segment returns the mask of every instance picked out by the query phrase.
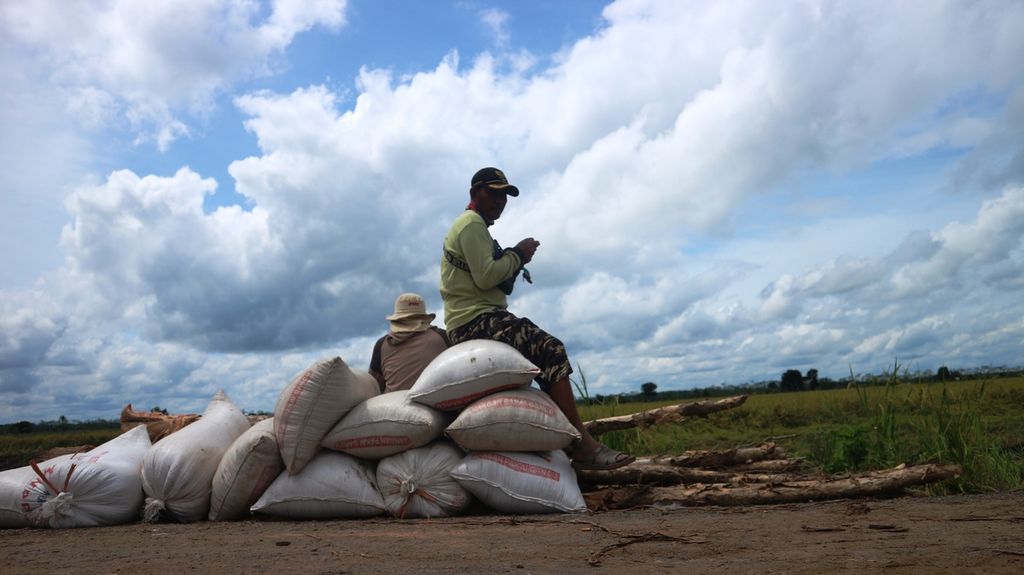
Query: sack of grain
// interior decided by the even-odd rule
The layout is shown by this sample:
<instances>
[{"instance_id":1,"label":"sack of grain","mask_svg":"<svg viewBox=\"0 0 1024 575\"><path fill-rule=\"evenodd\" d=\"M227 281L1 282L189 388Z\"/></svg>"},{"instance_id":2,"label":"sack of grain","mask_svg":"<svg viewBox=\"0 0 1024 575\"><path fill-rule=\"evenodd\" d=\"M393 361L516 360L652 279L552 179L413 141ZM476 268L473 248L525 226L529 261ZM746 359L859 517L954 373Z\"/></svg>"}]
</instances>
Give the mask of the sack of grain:
<instances>
[{"instance_id":1,"label":"sack of grain","mask_svg":"<svg viewBox=\"0 0 1024 575\"><path fill-rule=\"evenodd\" d=\"M340 357L318 361L294 377L279 396L274 412L275 434L288 474L297 474L316 454L324 437L331 428L355 406L379 393L379 386L375 379L366 372L351 369Z\"/></svg>"},{"instance_id":2,"label":"sack of grain","mask_svg":"<svg viewBox=\"0 0 1024 575\"><path fill-rule=\"evenodd\" d=\"M514 348L501 342L477 339L463 342L450 347L432 360L410 390L410 399L441 410L458 410L484 396L501 391L527 386L540 373L539 369Z\"/></svg>"},{"instance_id":3,"label":"sack of grain","mask_svg":"<svg viewBox=\"0 0 1024 575\"><path fill-rule=\"evenodd\" d=\"M34 496L30 502L25 500L29 496L29 490L43 484L35 470L30 466L25 466L0 472L0 528L17 528L31 526L26 513L32 509L32 504L37 500ZM74 454L65 454L36 464L44 474L49 470L54 470L56 464L71 458Z\"/></svg>"},{"instance_id":4,"label":"sack of grain","mask_svg":"<svg viewBox=\"0 0 1024 575\"><path fill-rule=\"evenodd\" d=\"M368 459L378 459L428 444L442 435L448 419L442 412L408 399L409 390L402 390L372 397L354 408L328 432L320 444L324 447Z\"/></svg>"},{"instance_id":5,"label":"sack of grain","mask_svg":"<svg viewBox=\"0 0 1024 575\"><path fill-rule=\"evenodd\" d=\"M441 517L455 515L465 510L472 501L470 494L449 474L464 458L463 452L449 442L439 441L430 445L410 450L382 459L377 466L377 484L388 512L398 518Z\"/></svg>"},{"instance_id":6,"label":"sack of grain","mask_svg":"<svg viewBox=\"0 0 1024 575\"><path fill-rule=\"evenodd\" d=\"M30 524L39 527L68 528L113 525L131 522L137 520L143 501L140 465L151 445L148 433L143 426L129 431L85 453L75 454L59 461L53 460L35 468L36 477L29 481L22 494L22 507Z\"/></svg>"},{"instance_id":7,"label":"sack of grain","mask_svg":"<svg viewBox=\"0 0 1024 575\"><path fill-rule=\"evenodd\" d=\"M503 513L521 514L586 511L586 506L569 458L564 452L557 450L543 453L504 452L472 452L451 472L452 476L465 488L489 507Z\"/></svg>"},{"instance_id":8,"label":"sack of grain","mask_svg":"<svg viewBox=\"0 0 1024 575\"><path fill-rule=\"evenodd\" d=\"M563 449L581 436L547 394L531 387L501 392L484 397L467 406L446 430L446 434L463 448L470 451L546 451Z\"/></svg>"},{"instance_id":9,"label":"sack of grain","mask_svg":"<svg viewBox=\"0 0 1024 575\"><path fill-rule=\"evenodd\" d=\"M163 514L178 522L191 522L205 519L209 511L213 477L223 456L235 440L250 427L247 418L221 390L214 397L199 420L160 440L146 453L142 467L143 487L147 496L143 517L144 521L157 521Z\"/></svg>"},{"instance_id":10,"label":"sack of grain","mask_svg":"<svg viewBox=\"0 0 1024 575\"><path fill-rule=\"evenodd\" d=\"M0 528L13 528L30 526L73 527L101 525L111 525L133 521L138 517L143 497L139 464L151 445L144 427L123 434L87 452L63 455L29 466L0 472Z\"/></svg>"},{"instance_id":11,"label":"sack of grain","mask_svg":"<svg viewBox=\"0 0 1024 575\"><path fill-rule=\"evenodd\" d=\"M377 489L372 464L343 453L328 450L319 452L297 476L282 472L251 508L253 512L290 519L315 519L366 518L380 515L385 512L384 503Z\"/></svg>"},{"instance_id":12,"label":"sack of grain","mask_svg":"<svg viewBox=\"0 0 1024 575\"><path fill-rule=\"evenodd\" d=\"M208 518L212 521L232 520L244 518L250 514L249 509L284 469L273 427L273 417L258 422L236 439L222 458L213 479L211 495L211 503Z\"/></svg>"}]
</instances>

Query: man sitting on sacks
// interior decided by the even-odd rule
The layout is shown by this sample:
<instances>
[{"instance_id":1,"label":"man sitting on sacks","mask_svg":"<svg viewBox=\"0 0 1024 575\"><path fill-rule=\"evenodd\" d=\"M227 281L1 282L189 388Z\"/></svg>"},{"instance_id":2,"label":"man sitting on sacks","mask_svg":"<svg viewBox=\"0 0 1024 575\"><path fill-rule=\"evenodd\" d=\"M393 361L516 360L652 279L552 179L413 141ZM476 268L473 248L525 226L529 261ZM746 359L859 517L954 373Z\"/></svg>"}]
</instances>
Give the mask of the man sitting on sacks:
<instances>
[{"instance_id":1,"label":"man sitting on sacks","mask_svg":"<svg viewBox=\"0 0 1024 575\"><path fill-rule=\"evenodd\" d=\"M382 393L408 389L412 387L423 370L432 360L450 346L447 333L431 324L437 314L426 312L426 304L421 296L414 293L402 293L395 301L393 314L386 317L390 325L389 332L377 340L373 349L371 361L368 371L378 382Z\"/></svg>"},{"instance_id":2,"label":"man sitting on sacks","mask_svg":"<svg viewBox=\"0 0 1024 575\"><path fill-rule=\"evenodd\" d=\"M537 326L527 318L518 318L507 310L507 296L511 294L515 280L521 270L527 282L531 279L523 266L531 260L540 242L532 238L523 239L515 247L503 249L492 239L487 228L502 215L508 196L518 197L519 189L508 183L504 174L495 167L479 169L471 179L470 202L465 211L455 219L444 240L441 262L441 293L444 303L445 321L450 341L455 344L472 339L491 339L511 345L542 370L537 381L581 435L581 440L568 450L576 469L606 470L621 467L634 461L635 457L614 450L596 441L585 428L576 408L569 377L572 370L563 343Z\"/></svg>"}]
</instances>

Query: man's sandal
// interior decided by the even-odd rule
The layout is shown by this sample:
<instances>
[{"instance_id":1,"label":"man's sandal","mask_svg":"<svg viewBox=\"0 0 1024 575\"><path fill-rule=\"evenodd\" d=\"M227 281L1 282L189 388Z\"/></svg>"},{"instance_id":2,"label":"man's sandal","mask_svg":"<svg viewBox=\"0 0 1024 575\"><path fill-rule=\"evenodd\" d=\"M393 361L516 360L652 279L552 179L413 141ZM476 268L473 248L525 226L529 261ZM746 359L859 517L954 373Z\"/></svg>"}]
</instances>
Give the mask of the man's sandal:
<instances>
[{"instance_id":1,"label":"man's sandal","mask_svg":"<svg viewBox=\"0 0 1024 575\"><path fill-rule=\"evenodd\" d=\"M598 471L616 469L628 465L636 460L634 456L614 450L600 443L597 449L584 458L573 459L572 464L576 470L585 471Z\"/></svg>"}]
</instances>

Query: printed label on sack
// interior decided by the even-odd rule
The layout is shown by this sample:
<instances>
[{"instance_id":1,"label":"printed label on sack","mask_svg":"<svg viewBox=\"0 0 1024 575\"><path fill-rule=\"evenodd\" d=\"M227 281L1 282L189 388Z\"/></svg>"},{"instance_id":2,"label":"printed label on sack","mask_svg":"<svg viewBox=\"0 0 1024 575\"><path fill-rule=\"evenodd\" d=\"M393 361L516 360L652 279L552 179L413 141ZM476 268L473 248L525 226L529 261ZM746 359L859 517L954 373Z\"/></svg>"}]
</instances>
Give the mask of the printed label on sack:
<instances>
[{"instance_id":1,"label":"printed label on sack","mask_svg":"<svg viewBox=\"0 0 1024 575\"><path fill-rule=\"evenodd\" d=\"M521 388L523 386L516 384L510 384L488 389L465 396L446 400L439 402L434 405L435 409L446 410L459 408L465 406L485 396L502 391Z\"/></svg>"},{"instance_id":2,"label":"printed label on sack","mask_svg":"<svg viewBox=\"0 0 1024 575\"><path fill-rule=\"evenodd\" d=\"M333 449L339 450L350 449L361 449L379 447L397 447L411 445L412 439L407 436L379 435L374 435L341 440L334 442Z\"/></svg>"},{"instance_id":3,"label":"printed label on sack","mask_svg":"<svg viewBox=\"0 0 1024 575\"><path fill-rule=\"evenodd\" d=\"M68 488L71 477L77 465L87 463L97 463L104 456L111 452L107 450L99 451L95 449L89 452L75 454L67 460L73 463L64 476L59 478L54 476L59 464L52 464L39 470L47 478L47 482L38 476L33 477L28 483L21 493L21 501L19 505L23 512L28 513L60 493L51 493L51 487L59 490L62 483L64 488Z\"/></svg>"},{"instance_id":4,"label":"printed label on sack","mask_svg":"<svg viewBox=\"0 0 1024 575\"><path fill-rule=\"evenodd\" d=\"M544 467L523 462L501 454L492 452L479 452L475 455L481 459L494 462L517 472L547 479L557 482L560 480L560 473L554 470Z\"/></svg>"},{"instance_id":5,"label":"printed label on sack","mask_svg":"<svg viewBox=\"0 0 1024 575\"><path fill-rule=\"evenodd\" d=\"M300 379L293 388L282 411L280 418L280 422L275 421L275 426L283 429L286 427L288 420L292 414L307 385L313 378L315 367L309 367L299 377Z\"/></svg>"},{"instance_id":6,"label":"printed label on sack","mask_svg":"<svg viewBox=\"0 0 1024 575\"><path fill-rule=\"evenodd\" d=\"M503 408L522 409L530 411L534 411L546 416L551 417L555 415L555 406L549 403L530 398L514 397L497 397L478 401L471 406L468 411L475 412L483 410L501 409Z\"/></svg>"}]
</instances>

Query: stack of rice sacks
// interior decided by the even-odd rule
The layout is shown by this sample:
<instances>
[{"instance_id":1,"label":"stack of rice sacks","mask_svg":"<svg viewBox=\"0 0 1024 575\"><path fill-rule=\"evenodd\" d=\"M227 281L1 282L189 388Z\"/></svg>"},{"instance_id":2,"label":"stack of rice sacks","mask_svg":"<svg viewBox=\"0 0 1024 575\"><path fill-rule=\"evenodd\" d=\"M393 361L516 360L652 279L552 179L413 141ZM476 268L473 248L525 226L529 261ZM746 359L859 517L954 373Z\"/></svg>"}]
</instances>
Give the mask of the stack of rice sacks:
<instances>
[{"instance_id":1,"label":"stack of rice sacks","mask_svg":"<svg viewBox=\"0 0 1024 575\"><path fill-rule=\"evenodd\" d=\"M266 425L265 437L273 437L281 464L276 477L270 468L266 468L261 479L265 486L255 482L247 494L248 510L260 514L292 519L325 519L373 517L385 513L383 501L377 489L372 463L335 450L321 450L321 445L330 430L355 407L376 396L379 390L376 380L366 372L352 369L339 357L317 361L294 377L281 393L275 406L272 423Z\"/></svg>"},{"instance_id":2,"label":"stack of rice sacks","mask_svg":"<svg viewBox=\"0 0 1024 575\"><path fill-rule=\"evenodd\" d=\"M586 507L570 460L562 450L579 438L579 434L548 395L529 386L540 370L510 345L489 340L470 340L451 347L434 359L423 372L407 395L410 400L457 416L445 431L446 435L469 453L449 469L450 476L487 506L499 512L518 514L585 511Z\"/></svg>"},{"instance_id":3,"label":"stack of rice sacks","mask_svg":"<svg viewBox=\"0 0 1024 575\"><path fill-rule=\"evenodd\" d=\"M37 467L0 472L0 527L40 526L69 527L116 524L132 521L140 515L147 521L166 519L182 522L241 519L256 513L292 519L366 518L388 513L396 517L444 517L464 512L476 498L498 512L519 514L586 510L571 464L562 450L580 436L548 396L529 386L540 370L511 346L488 340L473 340L451 347L433 360L410 390L379 395L378 383L368 373L350 368L340 357L319 360L295 376L281 392L272 418L253 425L222 391L216 394L199 420L151 445L143 425L84 455L59 457Z\"/></svg>"},{"instance_id":4,"label":"stack of rice sacks","mask_svg":"<svg viewBox=\"0 0 1024 575\"><path fill-rule=\"evenodd\" d=\"M440 439L450 419L441 411L410 400L408 389L372 397L358 405L333 426L321 442L321 446L375 467L374 478L385 510L393 516L402 518L451 516L465 510L472 501L471 496L450 475L449 471L462 460L463 454L454 444Z\"/></svg>"}]
</instances>

